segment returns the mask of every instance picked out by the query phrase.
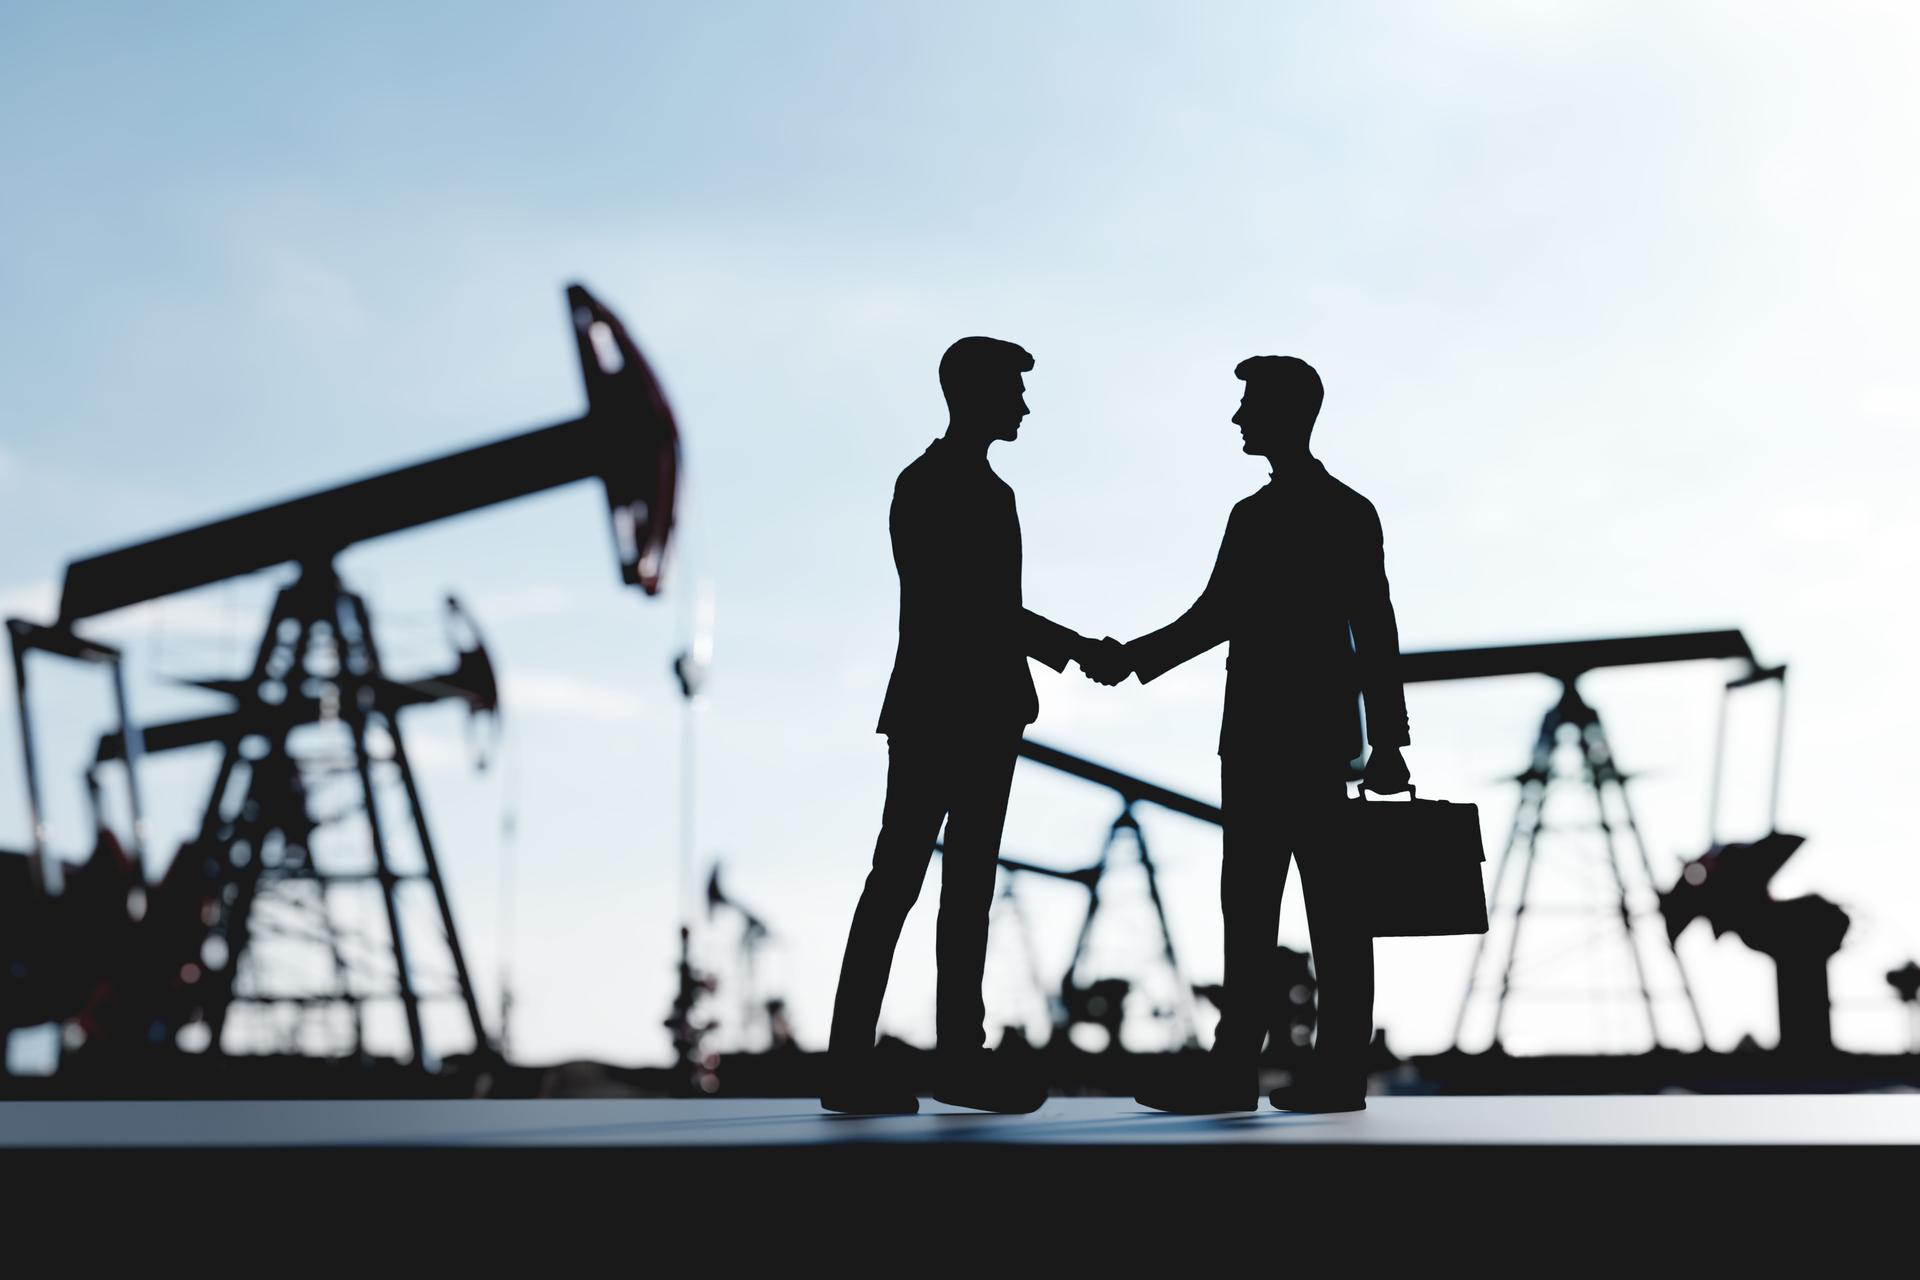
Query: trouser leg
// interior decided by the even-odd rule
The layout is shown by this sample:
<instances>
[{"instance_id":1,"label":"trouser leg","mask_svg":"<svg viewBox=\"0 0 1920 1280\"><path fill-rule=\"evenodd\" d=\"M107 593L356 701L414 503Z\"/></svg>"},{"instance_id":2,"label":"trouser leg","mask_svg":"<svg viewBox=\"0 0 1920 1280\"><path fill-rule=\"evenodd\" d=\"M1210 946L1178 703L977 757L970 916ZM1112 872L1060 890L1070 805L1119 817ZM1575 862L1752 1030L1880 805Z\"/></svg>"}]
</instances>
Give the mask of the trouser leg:
<instances>
[{"instance_id":1,"label":"trouser leg","mask_svg":"<svg viewBox=\"0 0 1920 1280\"><path fill-rule=\"evenodd\" d=\"M956 762L956 786L947 819L936 942L937 980L937 1041L941 1053L964 1053L981 1048L985 1042L982 984L997 865L1020 735L1016 732L968 743L963 757Z\"/></svg>"},{"instance_id":2,"label":"trouser leg","mask_svg":"<svg viewBox=\"0 0 1920 1280\"><path fill-rule=\"evenodd\" d=\"M904 921L918 897L945 809L946 780L941 753L930 744L890 739L887 791L872 867L867 877L849 931L834 1004L829 1054L843 1062L871 1051L894 952Z\"/></svg>"},{"instance_id":3,"label":"trouser leg","mask_svg":"<svg viewBox=\"0 0 1920 1280\"><path fill-rule=\"evenodd\" d=\"M1219 1061L1255 1067L1267 1032L1266 1017L1281 905L1288 869L1288 853L1276 825L1274 781L1269 772L1238 759L1222 756L1223 841L1220 888L1223 919L1224 964L1221 1017L1216 1030L1214 1052Z\"/></svg>"},{"instance_id":4,"label":"trouser leg","mask_svg":"<svg viewBox=\"0 0 1920 1280\"><path fill-rule=\"evenodd\" d=\"M1363 870L1352 849L1339 845L1332 806L1343 799L1344 787L1314 804L1296 845L1315 967L1318 996L1317 1031L1312 1059L1314 1074L1333 1090L1362 1087L1373 1030L1374 967L1373 942L1365 911Z\"/></svg>"}]
</instances>

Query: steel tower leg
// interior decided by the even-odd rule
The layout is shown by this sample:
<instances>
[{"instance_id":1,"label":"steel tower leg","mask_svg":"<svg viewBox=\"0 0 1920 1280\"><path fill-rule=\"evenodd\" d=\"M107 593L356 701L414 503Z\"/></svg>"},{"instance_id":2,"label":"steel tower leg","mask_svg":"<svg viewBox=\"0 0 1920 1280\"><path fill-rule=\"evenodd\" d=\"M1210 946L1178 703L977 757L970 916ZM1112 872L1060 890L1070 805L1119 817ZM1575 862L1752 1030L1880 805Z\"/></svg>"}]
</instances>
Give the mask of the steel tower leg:
<instances>
[{"instance_id":1,"label":"steel tower leg","mask_svg":"<svg viewBox=\"0 0 1920 1280\"><path fill-rule=\"evenodd\" d=\"M1538 840L1544 824L1544 807L1552 779L1552 759L1564 721L1562 708L1557 705L1543 717L1528 770L1522 776L1522 798L1516 813L1516 832L1522 841L1522 867L1513 913L1513 925L1497 994L1489 1049L1497 1052L1503 1050L1502 1033L1533 874L1537 862ZM1483 944L1491 937L1491 926ZM1523 827L1521 818L1522 812L1526 815ZM1466 1017L1463 1003L1462 1020Z\"/></svg>"},{"instance_id":2,"label":"steel tower leg","mask_svg":"<svg viewBox=\"0 0 1920 1280\"><path fill-rule=\"evenodd\" d=\"M1617 767L1605 729L1598 712L1594 709L1589 731L1594 745L1602 757L1606 774L1614 783L1620 800L1626 828L1632 839L1648 884L1657 893L1657 882L1646 842L1632 807L1626 778ZM1676 938L1668 937L1668 946L1702 1050L1708 1047L1703 1018L1684 963L1678 953Z\"/></svg>"},{"instance_id":3,"label":"steel tower leg","mask_svg":"<svg viewBox=\"0 0 1920 1280\"><path fill-rule=\"evenodd\" d=\"M1183 1047L1198 1048L1197 1022L1192 1005L1192 988L1187 982L1177 958L1174 942L1157 881L1156 870L1143 833L1129 806L1116 823L1116 830L1123 822L1132 835L1137 853L1146 878L1149 895L1155 911L1163 945L1163 955L1174 978L1177 1015L1182 1023Z\"/></svg>"},{"instance_id":4,"label":"steel tower leg","mask_svg":"<svg viewBox=\"0 0 1920 1280\"><path fill-rule=\"evenodd\" d=\"M461 998L468 1016L476 1055L489 1055L495 1050L486 1032L453 915L450 900L431 838L421 796L408 760L397 715L382 712L382 718L393 745L394 758L417 833L427 877L435 897ZM366 605L358 595L344 594L358 628L358 640L366 656L368 678L377 679L381 674L378 653Z\"/></svg>"},{"instance_id":5,"label":"steel tower leg","mask_svg":"<svg viewBox=\"0 0 1920 1280\"><path fill-rule=\"evenodd\" d=\"M1527 783L1535 792L1529 824L1525 834L1524 860L1513 913L1513 926L1496 1000L1494 1021L1489 1049L1503 1051L1502 1031L1513 986L1513 972L1517 960L1533 874L1537 864L1539 836L1544 825L1544 807L1551 780L1550 765L1548 771L1542 773L1537 782L1530 777ZM1550 761L1552 744L1558 735L1559 723L1556 715L1552 736L1548 738Z\"/></svg>"},{"instance_id":6,"label":"steel tower leg","mask_svg":"<svg viewBox=\"0 0 1920 1280\"><path fill-rule=\"evenodd\" d=\"M1526 858L1530 863L1533 838L1537 837L1537 805L1542 800L1557 728L1557 710L1550 710L1543 720L1537 735L1530 766L1520 777L1522 791L1515 808L1509 836L1496 867L1494 881L1489 894L1489 917L1497 916L1502 888L1515 851L1526 838ZM1461 1049L1464 1030L1493 931L1491 927L1478 940L1454 1027L1453 1049Z\"/></svg>"},{"instance_id":7,"label":"steel tower leg","mask_svg":"<svg viewBox=\"0 0 1920 1280\"><path fill-rule=\"evenodd\" d=\"M342 592L337 601L336 618L347 626L335 625L342 648L340 712L350 731L354 748L355 766L361 785L378 880L385 904L396 967L396 976L414 1053L414 1065L423 1069L429 1067L418 997L414 987L397 896L398 880L391 864L379 812L378 797L367 740L369 714L372 695L373 662L352 612L348 597Z\"/></svg>"},{"instance_id":8,"label":"steel tower leg","mask_svg":"<svg viewBox=\"0 0 1920 1280\"><path fill-rule=\"evenodd\" d=\"M232 885L234 897L221 918L220 938L226 949L224 962L211 977L210 992L203 1005L210 1036L207 1052L222 1054L226 1022L233 1000L240 966L250 939L250 917L261 867L260 847L283 798L267 794L266 788L296 772L287 751L285 727L269 733L267 754L249 761L243 756L239 736L225 743L222 761L203 817L200 837L177 857L221 847L221 885ZM255 693L267 679L296 677L311 633L311 622L295 618L293 603L299 587L297 583L278 594L248 685ZM230 819L227 815L226 797L236 770L244 762L247 768L247 784ZM234 868L231 849L244 841L251 853L244 868Z\"/></svg>"},{"instance_id":9,"label":"steel tower leg","mask_svg":"<svg viewBox=\"0 0 1920 1280\"><path fill-rule=\"evenodd\" d=\"M349 1010L353 1033L353 1051L356 1057L365 1055L365 1029L360 1003L352 989L351 968L341 947L338 932L332 928L332 912L329 900L327 880L316 876L313 882L317 913L326 936L336 979Z\"/></svg>"},{"instance_id":10,"label":"steel tower leg","mask_svg":"<svg viewBox=\"0 0 1920 1280\"><path fill-rule=\"evenodd\" d=\"M1077 977L1089 940L1092 927L1100 905L1100 883L1109 864L1112 848L1118 837L1126 815L1123 811L1122 820L1117 820L1110 828L1092 873L1086 882L1088 897L1087 909L1079 930L1069 964L1062 983L1063 992L1077 985ZM1059 1029L1064 1033L1066 1026L1064 1021Z\"/></svg>"},{"instance_id":11,"label":"steel tower leg","mask_svg":"<svg viewBox=\"0 0 1920 1280\"><path fill-rule=\"evenodd\" d=\"M1619 776L1604 752L1604 744L1596 739L1597 716L1587 707L1586 714L1578 725L1585 776L1594 796L1598 826L1605 846L1607 863L1612 875L1617 897L1618 916L1645 1011L1653 1050L1663 1048L1653 996L1634 923L1627 884L1623 873L1614 827L1608 816L1606 784L1612 782L1624 792Z\"/></svg>"}]
</instances>

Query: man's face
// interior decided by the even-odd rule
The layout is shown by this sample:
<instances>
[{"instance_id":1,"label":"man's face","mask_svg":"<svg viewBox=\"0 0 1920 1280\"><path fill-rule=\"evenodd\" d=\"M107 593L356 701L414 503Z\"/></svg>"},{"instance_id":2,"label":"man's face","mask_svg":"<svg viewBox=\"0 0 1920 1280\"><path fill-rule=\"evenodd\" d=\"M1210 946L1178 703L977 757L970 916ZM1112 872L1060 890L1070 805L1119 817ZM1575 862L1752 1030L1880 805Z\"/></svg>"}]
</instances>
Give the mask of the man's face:
<instances>
[{"instance_id":1,"label":"man's face","mask_svg":"<svg viewBox=\"0 0 1920 1280\"><path fill-rule=\"evenodd\" d=\"M994 390L984 397L980 409L982 418L990 428L993 439L1012 441L1016 438L1023 419L1030 412L1024 398L1024 376L1016 372L1003 382L996 381Z\"/></svg>"},{"instance_id":2,"label":"man's face","mask_svg":"<svg viewBox=\"0 0 1920 1280\"><path fill-rule=\"evenodd\" d=\"M1295 447L1310 427L1301 428L1296 411L1262 384L1247 382L1240 404L1231 421L1240 426L1244 453L1266 457Z\"/></svg>"},{"instance_id":3,"label":"man's face","mask_svg":"<svg viewBox=\"0 0 1920 1280\"><path fill-rule=\"evenodd\" d=\"M1240 426L1244 452L1254 455L1270 454L1277 441L1277 425L1269 398L1261 393L1258 384L1247 382L1244 387L1240 404L1231 421Z\"/></svg>"}]
</instances>

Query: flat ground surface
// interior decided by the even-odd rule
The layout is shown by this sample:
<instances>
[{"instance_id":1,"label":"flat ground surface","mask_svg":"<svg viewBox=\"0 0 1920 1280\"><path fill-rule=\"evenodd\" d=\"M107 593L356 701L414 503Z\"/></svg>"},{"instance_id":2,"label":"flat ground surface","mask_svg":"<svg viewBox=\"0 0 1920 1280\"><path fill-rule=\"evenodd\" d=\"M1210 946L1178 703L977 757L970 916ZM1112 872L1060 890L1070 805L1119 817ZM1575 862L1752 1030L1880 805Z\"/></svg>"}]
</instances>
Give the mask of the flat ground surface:
<instances>
[{"instance_id":1,"label":"flat ground surface","mask_svg":"<svg viewBox=\"0 0 1920 1280\"><path fill-rule=\"evenodd\" d=\"M1032 1116L964 1112L924 1099L918 1116L833 1117L808 1099L17 1101L0 1104L0 1219L31 1235L155 1252L193 1225L288 1256L335 1250L360 1267L377 1239L438 1259L453 1245L477 1251L483 1264L520 1256L597 1272L609 1257L690 1256L705 1270L755 1254L784 1269L977 1269L984 1274L1191 1274L1196 1259L1258 1258L1432 1278L1471 1263L1480 1275L1538 1275L1576 1256L1591 1270L1633 1274L1657 1258L1697 1271L1778 1273L1782 1257L1802 1256L1830 1270L1843 1258L1910 1257L1915 1170L1920 1168L1920 1095L1378 1096L1360 1114L1304 1115L1261 1110L1224 1118L1153 1113L1124 1098L1058 1097Z\"/></svg>"},{"instance_id":2,"label":"flat ground surface","mask_svg":"<svg viewBox=\"0 0 1920 1280\"><path fill-rule=\"evenodd\" d=\"M924 1099L918 1116L841 1117L806 1099L642 1100L65 1101L0 1103L0 1149L422 1148L685 1149L846 1147L850 1145L1003 1147L1546 1148L1670 1147L1727 1149L1799 1147L1920 1148L1920 1093L1866 1095L1374 1097L1364 1112L1314 1116L1277 1112L1263 1100L1258 1113L1191 1118L1152 1112L1125 1098L1056 1098L1031 1116L1000 1116L960 1110Z\"/></svg>"}]
</instances>

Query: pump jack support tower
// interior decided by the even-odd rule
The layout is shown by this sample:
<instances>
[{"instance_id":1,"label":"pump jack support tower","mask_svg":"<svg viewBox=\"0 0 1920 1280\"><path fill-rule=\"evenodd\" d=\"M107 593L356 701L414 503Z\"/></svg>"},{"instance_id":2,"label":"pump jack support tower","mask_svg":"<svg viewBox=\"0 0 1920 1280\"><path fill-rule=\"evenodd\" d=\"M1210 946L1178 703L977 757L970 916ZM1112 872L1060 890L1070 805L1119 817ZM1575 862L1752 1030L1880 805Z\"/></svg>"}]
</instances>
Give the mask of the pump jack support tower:
<instances>
[{"instance_id":1,"label":"pump jack support tower","mask_svg":"<svg viewBox=\"0 0 1920 1280\"><path fill-rule=\"evenodd\" d=\"M103 968L83 1007L49 1010L83 1026L89 1051L174 1049L196 1023L204 1051L224 1053L229 1012L239 1005L292 1006L296 1021L290 1041L311 1054L322 1044L364 1053L363 1005L398 999L414 1067L435 1068L423 1006L436 999L454 1000L479 1058L497 1054L480 1013L419 789L400 731L399 710L448 696L489 711L496 701L492 670L476 640L453 672L429 680L394 680L383 668L368 604L337 577L335 556L362 542L580 480L599 478L604 484L622 579L652 596L660 590L680 465L677 429L659 383L619 320L582 286L566 294L588 398L584 416L73 562L68 566L55 625L10 621L33 834L31 889L36 903L50 897L41 779L36 771L26 661L35 651L110 666L119 695L119 730L102 738L95 764L123 764L137 821L130 874L145 905L112 957L92 957ZM247 676L192 682L233 700L226 712L141 729L128 719L116 652L77 635L76 623L118 609L290 562L298 573L279 593ZM157 884L148 884L139 857L137 766L142 754L212 743L223 752L201 822ZM331 959L333 985L276 990L254 952L272 936L295 937ZM314 855L315 833L352 818L363 819L371 862L348 870ZM356 885L377 885L387 936L360 936L343 926L334 899ZM402 888L410 880L427 884L443 938L435 940L410 917ZM356 794L341 811L320 812L312 793L346 780ZM398 822L382 807L382 775L399 783L407 818ZM425 952L441 946L452 971L439 983L426 981ZM411 826L418 865L403 864L394 838ZM333 734L333 754L315 754L316 730Z\"/></svg>"}]
</instances>

